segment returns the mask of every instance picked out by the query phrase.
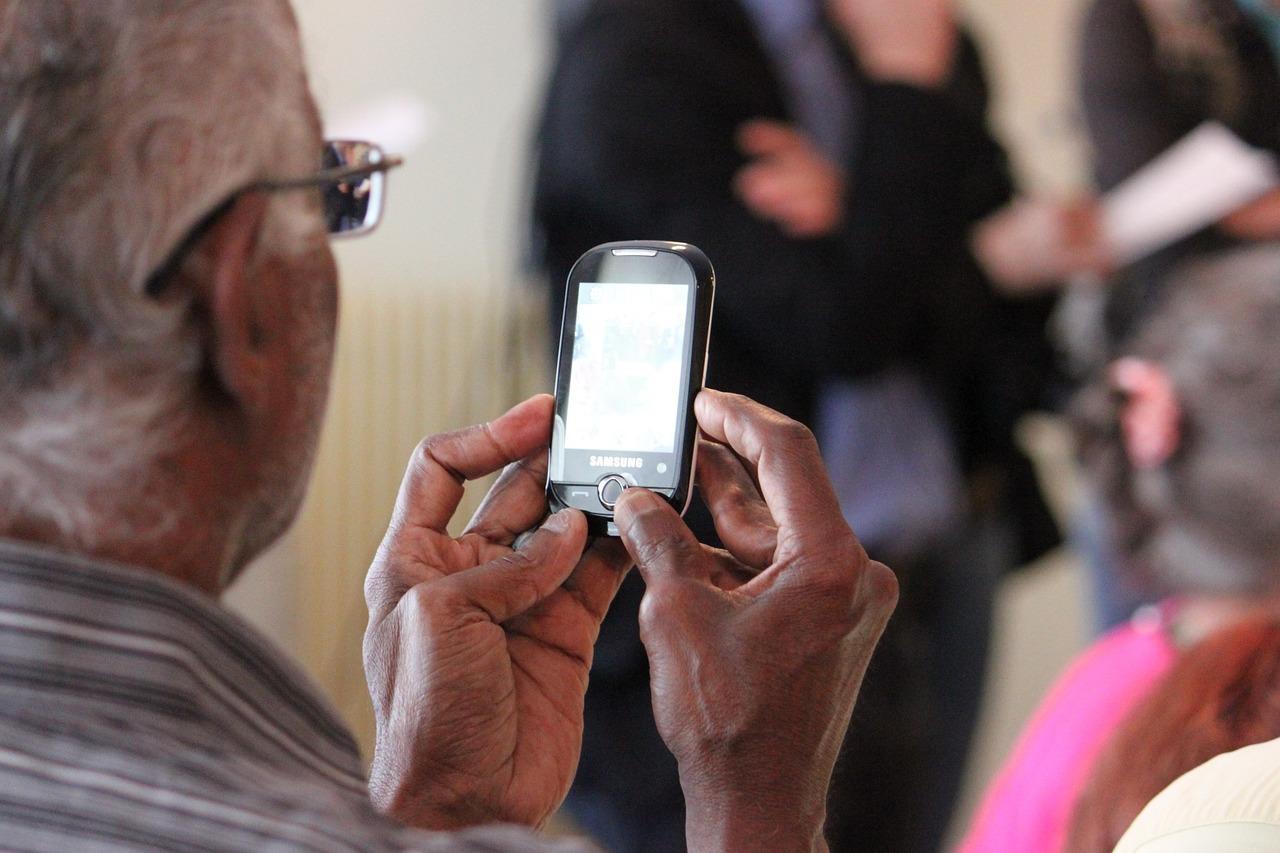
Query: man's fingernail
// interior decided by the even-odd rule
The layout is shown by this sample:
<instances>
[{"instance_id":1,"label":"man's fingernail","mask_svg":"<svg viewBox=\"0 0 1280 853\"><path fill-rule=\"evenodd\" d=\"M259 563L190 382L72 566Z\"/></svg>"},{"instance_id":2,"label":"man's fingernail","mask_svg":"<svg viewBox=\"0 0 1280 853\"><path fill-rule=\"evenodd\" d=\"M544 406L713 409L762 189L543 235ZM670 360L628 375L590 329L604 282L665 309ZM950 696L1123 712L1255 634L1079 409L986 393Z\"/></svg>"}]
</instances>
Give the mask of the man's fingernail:
<instances>
[{"instance_id":1,"label":"man's fingernail","mask_svg":"<svg viewBox=\"0 0 1280 853\"><path fill-rule=\"evenodd\" d=\"M543 524L543 529L553 533L564 533L569 529L571 518L571 510L562 510L550 516Z\"/></svg>"},{"instance_id":2,"label":"man's fingernail","mask_svg":"<svg viewBox=\"0 0 1280 853\"><path fill-rule=\"evenodd\" d=\"M629 488L623 492L615 511L615 519L621 510L624 516L630 517L637 514L648 508L656 506L661 502L661 498L649 490L641 488Z\"/></svg>"},{"instance_id":3,"label":"man's fingernail","mask_svg":"<svg viewBox=\"0 0 1280 853\"><path fill-rule=\"evenodd\" d=\"M702 389L695 399L695 410L698 415L705 415L708 411L712 403L712 394L709 389Z\"/></svg>"}]
</instances>

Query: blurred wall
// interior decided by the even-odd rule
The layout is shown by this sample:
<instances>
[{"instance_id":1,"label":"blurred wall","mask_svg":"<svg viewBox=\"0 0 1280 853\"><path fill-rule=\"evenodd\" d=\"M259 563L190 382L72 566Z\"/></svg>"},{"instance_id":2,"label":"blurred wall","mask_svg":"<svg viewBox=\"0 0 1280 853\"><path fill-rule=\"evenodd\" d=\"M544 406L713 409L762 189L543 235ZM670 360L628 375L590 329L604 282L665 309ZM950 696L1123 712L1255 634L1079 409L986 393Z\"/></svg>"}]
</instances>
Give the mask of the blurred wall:
<instances>
[{"instance_id":1,"label":"blurred wall","mask_svg":"<svg viewBox=\"0 0 1280 853\"><path fill-rule=\"evenodd\" d=\"M342 272L343 315L332 403L310 497L294 534L233 589L231 601L304 662L369 745L370 717L360 669L359 643L365 620L361 581L386 522L406 459L421 435L486 419L528 392L546 389L538 299L520 286L527 146L547 61L547 12L540 0L488 0L296 0L317 97L326 116L340 118L389 93L407 92L427 103L434 118L434 131L392 177L385 225L376 235L335 246ZM997 94L997 121L1026 183L1038 189L1069 190L1083 183L1083 159L1075 128L1070 78L1079 0L965 0L964 7L985 49ZM996 720L982 735L988 757L1002 753L1029 706L1079 639L1063 630L1046 644L1034 636L1034 627L1075 618L1063 605L1061 572L1040 584L1033 575L1018 584L1001 623L1010 627L997 653ZM995 759L978 762L985 774Z\"/></svg>"},{"instance_id":2,"label":"blurred wall","mask_svg":"<svg viewBox=\"0 0 1280 853\"><path fill-rule=\"evenodd\" d=\"M1078 29L1087 0L959 0L980 43L995 90L994 120L1008 146L1024 188L1041 192L1073 193L1087 186L1087 151L1082 136L1075 84Z\"/></svg>"}]
</instances>

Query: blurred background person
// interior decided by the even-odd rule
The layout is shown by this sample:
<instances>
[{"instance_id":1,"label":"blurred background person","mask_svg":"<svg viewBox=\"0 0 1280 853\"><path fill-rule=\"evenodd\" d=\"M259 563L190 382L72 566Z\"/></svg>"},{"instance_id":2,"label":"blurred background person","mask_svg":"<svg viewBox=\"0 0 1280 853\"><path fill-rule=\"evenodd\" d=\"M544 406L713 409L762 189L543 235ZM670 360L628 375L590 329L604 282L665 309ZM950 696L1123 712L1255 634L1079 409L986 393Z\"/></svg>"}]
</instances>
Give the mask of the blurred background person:
<instances>
[{"instance_id":1,"label":"blurred background person","mask_svg":"<svg viewBox=\"0 0 1280 853\"><path fill-rule=\"evenodd\" d=\"M1280 4L1270 0L1095 0L1085 20L1081 57L1081 99L1093 154L1094 171L1099 191L1110 191L1206 121L1219 121L1250 145L1280 153ZM1198 235L1123 271L1110 283L1106 327L1109 341L1122 342L1152 309L1163 287L1163 273L1187 256L1219 248L1233 240L1280 238L1280 194L1280 190L1221 222L1220 228Z\"/></svg>"},{"instance_id":2,"label":"blurred background person","mask_svg":"<svg viewBox=\"0 0 1280 853\"><path fill-rule=\"evenodd\" d=\"M1099 191L1108 192L1205 121L1219 121L1248 144L1280 154L1280 3L1263 0L1096 0L1085 21L1081 62L1081 95ZM1168 272L1180 261L1242 241L1280 238L1280 194L1280 189L1222 221L1219 226L1169 247L1107 278L1100 327L1103 344L1110 351L1123 346L1161 302ZM1141 590L1117 578L1117 567L1106 551L1086 545L1093 577L1095 606L1100 627L1118 624L1146 599ZM1085 542L1097 542L1109 536L1096 510L1086 517Z\"/></svg>"},{"instance_id":3,"label":"blurred background person","mask_svg":"<svg viewBox=\"0 0 1280 853\"><path fill-rule=\"evenodd\" d=\"M1204 655L1170 675L1184 651L1215 631L1250 618L1280 614L1280 243L1233 251L1182 269L1167 282L1168 295L1121 361L1083 393L1077 405L1082 458L1098 489L1121 569L1161 602L1108 633L1073 663L1049 692L987 796L962 851L1063 851L1074 806L1087 784L1091 788L1078 837L1098 840L1101 832L1122 831L1146 802L1133 803L1138 790L1151 797L1180 774L1211 756L1211 747L1233 748L1279 735L1268 730L1263 708L1248 714L1245 704L1257 701L1246 692L1226 694L1238 680L1250 683L1255 662L1243 651L1212 659L1220 669L1213 679L1196 682L1206 663ZM1219 713L1241 715L1221 722L1239 727L1221 735L1207 720ZM1121 802L1109 799L1120 785L1132 794ZM1090 783L1095 766L1102 768L1104 782ZM1174 714L1188 726L1180 731L1168 719ZM1276 661L1257 663L1265 672L1272 672ZM1145 725L1129 725L1131 712ZM1280 688L1257 683L1258 691Z\"/></svg>"},{"instance_id":4,"label":"blurred background person","mask_svg":"<svg viewBox=\"0 0 1280 853\"><path fill-rule=\"evenodd\" d=\"M1085 19L1080 64L1081 101L1092 150L1097 191L1104 193L1116 188L1207 121L1219 122L1251 146L1280 154L1280 5L1270 0L1094 0ZM1233 212L1215 226L1117 269L1103 229L1099 202L1086 198L1064 204L1046 200L1022 200L979 228L976 245L989 273L1013 290L1085 278L1070 291L1065 307L1070 316L1063 342L1078 370L1092 370L1116 354L1160 305L1169 271L1184 260L1233 245L1280 237L1280 188ZM1075 534L1091 574L1095 622L1102 630L1120 623L1147 601L1142 590L1119 578L1114 556L1102 543L1108 536L1096 497L1089 497L1077 522Z\"/></svg>"},{"instance_id":5,"label":"blurred background person","mask_svg":"<svg viewBox=\"0 0 1280 853\"><path fill-rule=\"evenodd\" d=\"M1093 0L1084 19L1079 65L1080 98L1091 150L1096 191L1104 194L1116 188L1206 122L1219 122L1252 147L1280 153L1280 4L1270 0ZM990 228L984 257L1000 282L1011 288L1060 283L1079 273L1107 273L1108 257L1096 206L1089 198L1067 203L1025 200L997 220L1005 228ZM1280 238L1280 192L1279 188L1227 216L1217 226L1116 271L1109 279L1103 340L1113 347L1122 343L1158 301L1164 273L1186 257L1242 241Z\"/></svg>"},{"instance_id":6,"label":"blurred background person","mask_svg":"<svg viewBox=\"0 0 1280 853\"><path fill-rule=\"evenodd\" d=\"M1004 153L986 129L986 84L975 47L957 28L950 3L935 0L889 3L874 0L596 0L560 5L558 53L540 129L534 213L550 290L550 319L557 334L565 279L575 259L594 245L623 237L687 240L706 250L717 266L719 284L708 383L759 398L816 428L851 522L863 525L873 552L894 557L905 587L902 603L868 680L858 712L859 736L846 748L830 805L829 839L833 849L932 850L940 844L960 781L983 684L992 597L1001 570L1043 551L1055 540L1052 525L1010 436L1013 422L1037 396L1044 306L1000 301L984 283L964 248L969 226L1008 200L1013 189ZM671 849L679 845L682 808L673 768L648 718L647 671L635 630L639 580L630 581L606 623L590 694L584 758L568 809L612 849ZM982 500L970 503L971 484L979 482Z\"/></svg>"}]
</instances>

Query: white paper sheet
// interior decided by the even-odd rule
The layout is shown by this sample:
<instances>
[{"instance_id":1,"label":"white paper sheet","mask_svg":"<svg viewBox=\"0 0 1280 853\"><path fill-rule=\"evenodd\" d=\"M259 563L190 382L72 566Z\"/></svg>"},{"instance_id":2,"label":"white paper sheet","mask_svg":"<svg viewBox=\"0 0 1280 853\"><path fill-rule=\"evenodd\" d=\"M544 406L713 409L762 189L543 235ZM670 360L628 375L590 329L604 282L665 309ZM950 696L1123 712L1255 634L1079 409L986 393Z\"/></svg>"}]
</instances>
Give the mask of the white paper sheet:
<instances>
[{"instance_id":1,"label":"white paper sheet","mask_svg":"<svg viewBox=\"0 0 1280 853\"><path fill-rule=\"evenodd\" d=\"M1129 264L1199 231L1280 185L1280 167L1272 154L1248 146L1223 125L1212 121L1198 128L1103 198L1103 230L1117 262Z\"/></svg>"}]
</instances>

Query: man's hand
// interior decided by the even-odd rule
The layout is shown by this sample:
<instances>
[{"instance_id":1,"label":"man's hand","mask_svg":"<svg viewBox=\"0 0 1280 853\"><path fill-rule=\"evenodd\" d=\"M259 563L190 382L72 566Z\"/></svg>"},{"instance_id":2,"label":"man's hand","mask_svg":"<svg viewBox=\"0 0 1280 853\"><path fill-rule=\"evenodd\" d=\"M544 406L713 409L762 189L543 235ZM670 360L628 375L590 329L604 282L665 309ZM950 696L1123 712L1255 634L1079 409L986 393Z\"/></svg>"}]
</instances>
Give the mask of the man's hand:
<instances>
[{"instance_id":1,"label":"man's hand","mask_svg":"<svg viewBox=\"0 0 1280 853\"><path fill-rule=\"evenodd\" d=\"M653 703L659 731L677 759L687 805L689 841L691 850L808 850L820 845L828 785L865 669L896 602L897 581L886 567L870 560L843 519L812 435L806 428L744 398L704 390L697 401L698 421L709 439L700 446L698 481L728 551L715 551L699 544L667 503L639 488L625 492L615 512L622 537L644 576L648 587L641 609L641 635L650 659Z\"/></svg>"},{"instance_id":2,"label":"man's hand","mask_svg":"<svg viewBox=\"0 0 1280 853\"><path fill-rule=\"evenodd\" d=\"M904 83L924 88L939 88L947 82L952 72L958 39L952 0L826 0L828 9L835 24L843 32L859 62L870 77L879 81Z\"/></svg>"},{"instance_id":3,"label":"man's hand","mask_svg":"<svg viewBox=\"0 0 1280 853\"><path fill-rule=\"evenodd\" d=\"M500 821L539 826L556 810L567 792L578 763L583 725L583 698L599 626L630 561L616 541L599 541L586 550L586 522L578 511L565 511L550 517L520 550L511 549L517 535L538 523L546 511L544 488L553 399L543 396L525 402L491 423L427 439L417 450L405 476L392 522L368 575L365 588L370 620L364 643L365 668L379 728L369 790L377 806L402 822L436 830ZM496 471L508 465L461 538L453 539L445 530L463 494L464 483Z\"/></svg>"},{"instance_id":4,"label":"man's hand","mask_svg":"<svg viewBox=\"0 0 1280 853\"><path fill-rule=\"evenodd\" d=\"M739 148L753 161L740 171L735 180L735 189L745 205L759 218L775 222L790 236L801 239L828 236L842 223L845 195L845 177L842 170L823 156L806 135L787 124L765 120L756 120L743 125L738 135Z\"/></svg>"}]
</instances>

